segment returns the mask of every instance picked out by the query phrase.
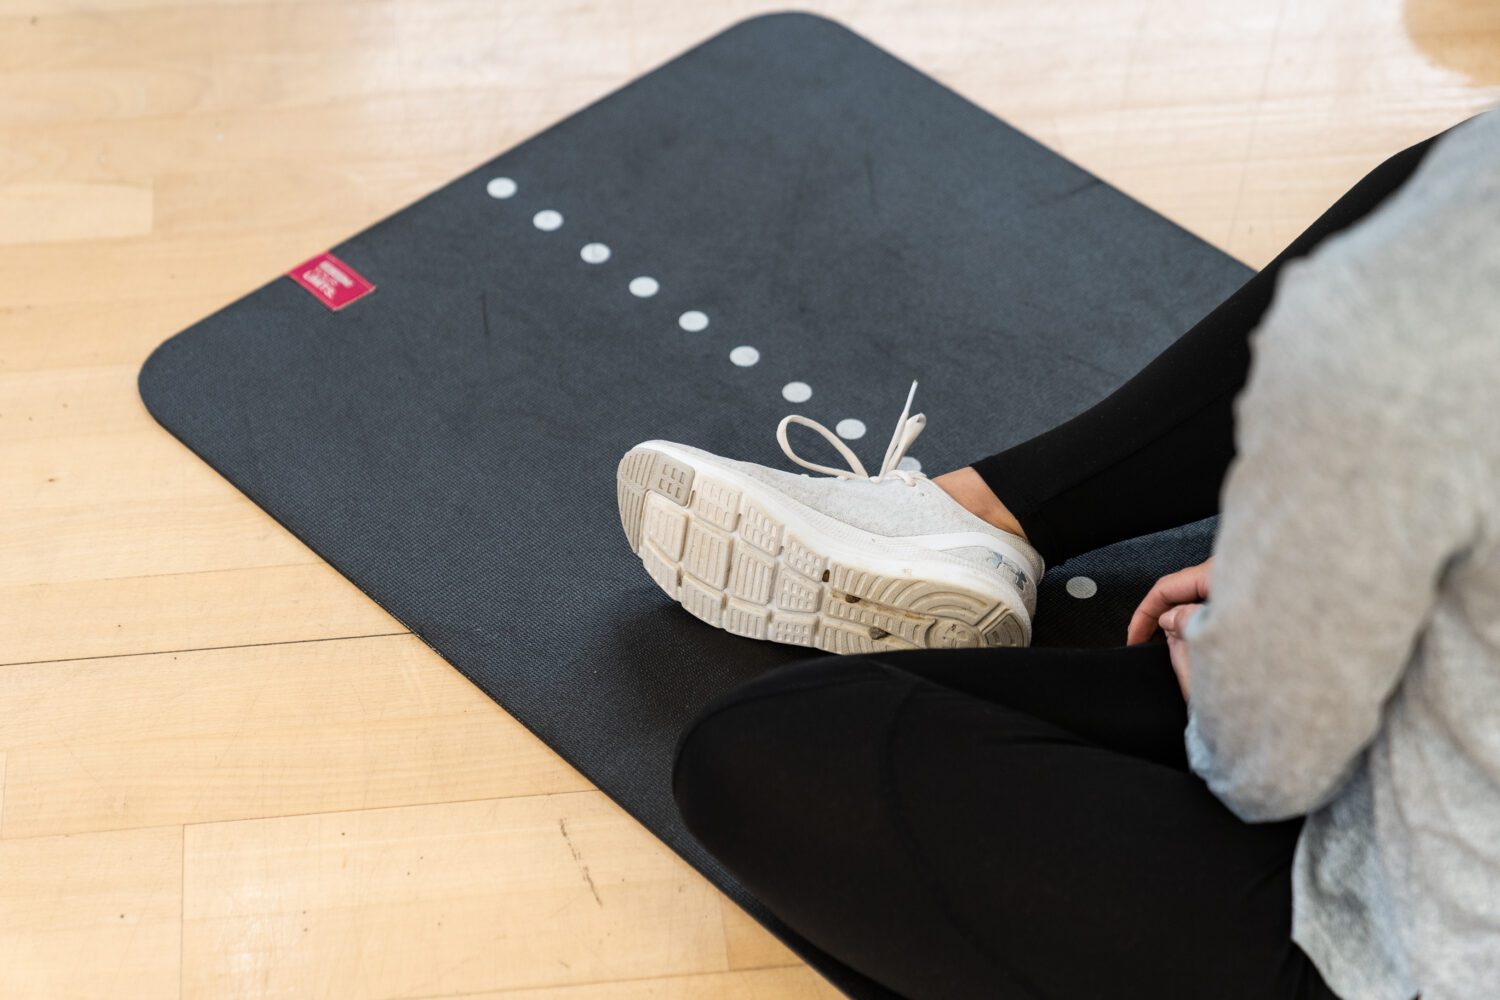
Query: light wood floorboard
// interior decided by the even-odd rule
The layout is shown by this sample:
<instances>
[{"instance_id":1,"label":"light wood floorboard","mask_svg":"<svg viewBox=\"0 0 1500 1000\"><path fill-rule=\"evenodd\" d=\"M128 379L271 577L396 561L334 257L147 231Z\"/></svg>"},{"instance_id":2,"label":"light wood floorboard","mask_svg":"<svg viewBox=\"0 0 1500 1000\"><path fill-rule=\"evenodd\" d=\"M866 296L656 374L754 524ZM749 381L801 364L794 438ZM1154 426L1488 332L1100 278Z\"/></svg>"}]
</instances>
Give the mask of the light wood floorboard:
<instances>
[{"instance_id":1,"label":"light wood floorboard","mask_svg":"<svg viewBox=\"0 0 1500 1000\"><path fill-rule=\"evenodd\" d=\"M729 25L778 4L663 0L563 4L484 0L273 2L267 0L8 0L0 3L0 792L0 997L331 997L561 1000L833 997L831 987L406 630L152 422L135 392L135 374L152 347L181 328ZM1500 6L1485 0L949 0L815 0L803 5L836 18L1231 254L1259 267L1380 158L1500 100Z\"/></svg>"}]
</instances>

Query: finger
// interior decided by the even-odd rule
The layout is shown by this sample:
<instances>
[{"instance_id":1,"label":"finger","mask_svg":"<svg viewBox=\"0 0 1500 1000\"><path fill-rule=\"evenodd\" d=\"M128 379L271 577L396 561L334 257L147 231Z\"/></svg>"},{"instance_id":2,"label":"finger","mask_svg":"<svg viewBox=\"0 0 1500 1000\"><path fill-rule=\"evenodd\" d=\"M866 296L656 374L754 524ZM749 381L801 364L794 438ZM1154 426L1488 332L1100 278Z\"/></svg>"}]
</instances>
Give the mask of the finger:
<instances>
[{"instance_id":1,"label":"finger","mask_svg":"<svg viewBox=\"0 0 1500 1000\"><path fill-rule=\"evenodd\" d=\"M1135 615L1146 618L1154 626L1162 614L1177 602L1169 598L1169 593L1177 591L1170 575L1159 579L1148 592L1136 610Z\"/></svg>"},{"instance_id":2,"label":"finger","mask_svg":"<svg viewBox=\"0 0 1500 1000\"><path fill-rule=\"evenodd\" d=\"M1168 634L1167 642L1170 662L1177 679L1181 693L1185 701L1190 698L1190 673L1189 658L1186 643L1174 634Z\"/></svg>"},{"instance_id":3,"label":"finger","mask_svg":"<svg viewBox=\"0 0 1500 1000\"><path fill-rule=\"evenodd\" d=\"M1159 599L1164 602L1162 610L1175 605L1197 602L1207 598L1208 574L1202 565L1187 568L1162 577L1152 589L1152 595L1159 595Z\"/></svg>"},{"instance_id":4,"label":"finger","mask_svg":"<svg viewBox=\"0 0 1500 1000\"><path fill-rule=\"evenodd\" d=\"M1199 593L1203 576L1199 567L1190 567L1161 578L1156 582L1133 614L1127 633L1127 645L1147 640L1155 630L1160 616L1174 606L1186 602L1201 599L1203 595Z\"/></svg>"},{"instance_id":5,"label":"finger","mask_svg":"<svg viewBox=\"0 0 1500 1000\"><path fill-rule=\"evenodd\" d=\"M1155 631L1160 617L1170 605L1160 593L1160 579L1148 593L1133 613L1127 631L1126 645L1133 645L1148 640Z\"/></svg>"},{"instance_id":6,"label":"finger","mask_svg":"<svg viewBox=\"0 0 1500 1000\"><path fill-rule=\"evenodd\" d=\"M1192 617L1203 605L1199 603L1177 605L1164 614L1159 621L1160 627L1171 637L1185 639L1184 632Z\"/></svg>"},{"instance_id":7,"label":"finger","mask_svg":"<svg viewBox=\"0 0 1500 1000\"><path fill-rule=\"evenodd\" d=\"M1132 615L1127 628L1126 645L1133 645L1143 642L1149 638L1156 629L1156 621L1138 609Z\"/></svg>"}]
</instances>

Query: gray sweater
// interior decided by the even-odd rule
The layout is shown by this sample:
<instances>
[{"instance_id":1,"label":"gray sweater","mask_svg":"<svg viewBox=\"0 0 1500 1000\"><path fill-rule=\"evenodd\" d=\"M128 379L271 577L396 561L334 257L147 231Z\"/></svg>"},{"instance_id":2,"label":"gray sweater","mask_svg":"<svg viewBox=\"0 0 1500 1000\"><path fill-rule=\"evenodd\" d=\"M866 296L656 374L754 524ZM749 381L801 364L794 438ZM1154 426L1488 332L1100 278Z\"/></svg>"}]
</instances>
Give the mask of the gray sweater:
<instances>
[{"instance_id":1,"label":"gray sweater","mask_svg":"<svg viewBox=\"0 0 1500 1000\"><path fill-rule=\"evenodd\" d=\"M1250 380L1235 403L1237 455L1225 480L1208 603L1184 629L1192 670L1187 745L1192 767L1231 810L1252 823L1308 814L1293 864L1293 937L1344 1000L1474 1000L1500 997L1500 111L1464 123L1436 144L1412 178L1369 217L1282 271L1270 311L1253 335Z\"/></svg>"}]
</instances>

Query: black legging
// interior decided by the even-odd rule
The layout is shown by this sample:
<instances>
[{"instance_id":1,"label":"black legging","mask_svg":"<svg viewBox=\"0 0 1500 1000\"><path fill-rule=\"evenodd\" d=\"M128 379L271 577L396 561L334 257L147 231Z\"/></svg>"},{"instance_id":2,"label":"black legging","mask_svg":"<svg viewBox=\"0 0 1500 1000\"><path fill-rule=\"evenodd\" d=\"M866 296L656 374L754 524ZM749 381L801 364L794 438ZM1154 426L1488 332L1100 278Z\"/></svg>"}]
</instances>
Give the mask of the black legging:
<instances>
[{"instance_id":1,"label":"black legging","mask_svg":"<svg viewBox=\"0 0 1500 1000\"><path fill-rule=\"evenodd\" d=\"M819 658L774 670L710 701L679 740L673 790L688 828L771 910L815 945L896 992L912 998L1325 998L1334 996L1304 953L1292 942L1290 869L1301 820L1252 825L1239 821L1188 768L1183 743L1186 712L1163 643L1088 650L1025 648ZM1051 565L1081 551L1212 515L1234 450L1231 402L1249 375L1249 336L1267 307L1280 266L1368 213L1411 174L1433 139L1392 156L1346 194L1273 262L1107 399L1061 426L974 465Z\"/></svg>"}]
</instances>

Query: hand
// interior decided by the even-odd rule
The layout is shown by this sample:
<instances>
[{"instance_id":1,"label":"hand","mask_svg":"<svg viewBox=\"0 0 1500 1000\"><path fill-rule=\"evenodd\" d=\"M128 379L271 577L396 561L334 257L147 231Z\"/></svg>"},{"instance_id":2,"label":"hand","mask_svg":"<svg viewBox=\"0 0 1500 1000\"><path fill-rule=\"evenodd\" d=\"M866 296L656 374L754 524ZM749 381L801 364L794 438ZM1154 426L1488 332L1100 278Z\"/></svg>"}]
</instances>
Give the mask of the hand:
<instances>
[{"instance_id":1,"label":"hand","mask_svg":"<svg viewBox=\"0 0 1500 1000\"><path fill-rule=\"evenodd\" d=\"M1186 627L1188 620L1203 606L1197 603L1176 605L1161 616L1158 623L1167 637L1170 661L1185 701L1189 700L1190 678L1190 670L1187 640L1182 635L1182 630Z\"/></svg>"},{"instance_id":2,"label":"hand","mask_svg":"<svg viewBox=\"0 0 1500 1000\"><path fill-rule=\"evenodd\" d=\"M1133 614L1127 630L1127 646L1142 643L1151 638L1167 611L1179 606L1200 603L1209 598L1209 575L1213 560L1211 558L1203 563L1183 569L1163 577L1156 582ZM1177 627L1186 622L1185 616Z\"/></svg>"},{"instance_id":3,"label":"hand","mask_svg":"<svg viewBox=\"0 0 1500 1000\"><path fill-rule=\"evenodd\" d=\"M1185 701L1189 698L1190 676L1188 645L1182 633L1189 619L1209 596L1212 558L1205 562L1179 571L1159 579L1133 614L1127 633L1127 645L1143 643L1160 627L1166 636L1171 663Z\"/></svg>"}]
</instances>

